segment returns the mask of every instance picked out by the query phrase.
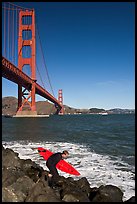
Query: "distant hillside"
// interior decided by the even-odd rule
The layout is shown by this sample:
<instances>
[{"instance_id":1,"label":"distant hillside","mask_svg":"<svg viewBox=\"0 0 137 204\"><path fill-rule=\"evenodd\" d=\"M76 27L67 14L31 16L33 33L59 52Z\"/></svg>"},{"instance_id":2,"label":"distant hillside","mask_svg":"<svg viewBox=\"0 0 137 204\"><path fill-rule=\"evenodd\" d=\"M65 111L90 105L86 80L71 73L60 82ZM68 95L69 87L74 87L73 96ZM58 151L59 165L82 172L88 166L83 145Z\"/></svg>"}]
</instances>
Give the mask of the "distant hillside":
<instances>
[{"instance_id":1,"label":"distant hillside","mask_svg":"<svg viewBox=\"0 0 137 204\"><path fill-rule=\"evenodd\" d=\"M112 109L108 110L109 113L120 114L124 114L135 113L135 109L126 109L114 108L116 109Z\"/></svg>"},{"instance_id":2,"label":"distant hillside","mask_svg":"<svg viewBox=\"0 0 137 204\"><path fill-rule=\"evenodd\" d=\"M2 99L2 114L5 115L14 115L16 114L18 101L17 98L13 97L5 97L3 98ZM56 113L56 109L54 105L54 104L51 103L47 101L40 101L36 102L36 107L38 116L39 115L54 114ZM82 111L83 113L87 113L88 111L88 109L83 109L83 110L72 108L68 106L64 105L65 113L65 114L69 114L80 113Z\"/></svg>"},{"instance_id":3,"label":"distant hillside","mask_svg":"<svg viewBox=\"0 0 137 204\"><path fill-rule=\"evenodd\" d=\"M15 115L17 110L18 101L17 98L13 97L5 97L3 98L2 99L2 114L5 115ZM38 101L37 103L36 101L36 106L38 116L39 115L43 115L50 114L52 113L53 115L56 111L56 107L55 109L54 104L52 104L47 101Z\"/></svg>"},{"instance_id":4,"label":"distant hillside","mask_svg":"<svg viewBox=\"0 0 137 204\"><path fill-rule=\"evenodd\" d=\"M84 109L78 109L70 107L64 104L65 114L95 114L107 112L109 114L120 114L135 113L135 110L133 109L121 109L117 108L108 110L96 108ZM2 114L5 115L14 115L16 114L18 101L17 98L8 96L10 97L6 97L2 98ZM36 102L36 107L38 116L39 115L44 115L48 114L48 115L57 113L56 112L56 109L53 104L47 101L40 101Z\"/></svg>"},{"instance_id":5,"label":"distant hillside","mask_svg":"<svg viewBox=\"0 0 137 204\"><path fill-rule=\"evenodd\" d=\"M17 108L18 101L17 98L13 97L6 97L2 98L2 114L5 115L9 115L7 114L11 115L15 115Z\"/></svg>"},{"instance_id":6,"label":"distant hillside","mask_svg":"<svg viewBox=\"0 0 137 204\"><path fill-rule=\"evenodd\" d=\"M91 112L89 113L96 113L105 112L105 109L92 108L88 110Z\"/></svg>"}]
</instances>

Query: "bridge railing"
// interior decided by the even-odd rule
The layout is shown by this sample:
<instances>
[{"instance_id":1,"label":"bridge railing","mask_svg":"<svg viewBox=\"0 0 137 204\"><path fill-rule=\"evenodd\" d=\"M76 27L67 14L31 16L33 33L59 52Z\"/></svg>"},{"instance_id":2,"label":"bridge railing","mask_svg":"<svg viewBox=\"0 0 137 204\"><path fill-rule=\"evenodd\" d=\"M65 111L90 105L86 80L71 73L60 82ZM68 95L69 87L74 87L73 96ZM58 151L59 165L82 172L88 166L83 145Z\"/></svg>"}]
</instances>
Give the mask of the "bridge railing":
<instances>
[{"instance_id":1,"label":"bridge railing","mask_svg":"<svg viewBox=\"0 0 137 204\"><path fill-rule=\"evenodd\" d=\"M25 81L29 83L32 83L32 79L27 75L19 69L4 57L2 55L2 76L6 75L4 76L7 77L5 76L9 77L8 76L7 72L9 72L9 75L11 71L13 75L13 72L15 76L14 77L16 77L16 76L19 77ZM21 83L21 81L19 82L18 80L18 83Z\"/></svg>"}]
</instances>

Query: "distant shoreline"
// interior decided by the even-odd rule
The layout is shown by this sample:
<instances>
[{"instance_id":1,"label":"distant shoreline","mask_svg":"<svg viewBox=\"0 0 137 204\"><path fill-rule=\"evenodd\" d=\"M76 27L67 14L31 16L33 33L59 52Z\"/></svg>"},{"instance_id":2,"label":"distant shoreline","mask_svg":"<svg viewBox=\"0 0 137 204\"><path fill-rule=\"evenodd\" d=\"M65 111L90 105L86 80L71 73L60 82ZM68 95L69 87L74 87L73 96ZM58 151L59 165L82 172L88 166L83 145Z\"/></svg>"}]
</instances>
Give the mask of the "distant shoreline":
<instances>
[{"instance_id":1,"label":"distant shoreline","mask_svg":"<svg viewBox=\"0 0 137 204\"><path fill-rule=\"evenodd\" d=\"M65 115L72 115L77 114L75 115L92 114L98 114L102 115L115 114L135 114L135 109L125 109L117 108L106 110L102 108L98 108L82 109L70 107L66 105L64 105L64 111ZM2 115L6 115L7 117L11 115L11 116L16 115L18 102L18 99L14 97L3 97L2 100ZM39 101L35 103L37 104L36 105L37 115L53 115L56 113L56 109L54 105L54 104L51 103L47 101Z\"/></svg>"}]
</instances>

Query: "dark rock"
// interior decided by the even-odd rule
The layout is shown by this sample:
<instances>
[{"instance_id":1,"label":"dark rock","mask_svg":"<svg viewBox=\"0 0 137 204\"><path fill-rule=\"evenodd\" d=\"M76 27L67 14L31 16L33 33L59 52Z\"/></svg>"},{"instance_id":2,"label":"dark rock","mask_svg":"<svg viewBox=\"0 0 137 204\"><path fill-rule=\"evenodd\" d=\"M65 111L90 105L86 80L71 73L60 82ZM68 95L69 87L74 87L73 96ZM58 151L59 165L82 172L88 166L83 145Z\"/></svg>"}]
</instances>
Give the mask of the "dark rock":
<instances>
[{"instance_id":1,"label":"dark rock","mask_svg":"<svg viewBox=\"0 0 137 204\"><path fill-rule=\"evenodd\" d=\"M18 153L16 153L12 150L8 148L6 149L2 149L2 167L11 168L20 168L21 166L21 162L19 161L21 161L19 157L18 158Z\"/></svg>"},{"instance_id":2,"label":"dark rock","mask_svg":"<svg viewBox=\"0 0 137 204\"><path fill-rule=\"evenodd\" d=\"M92 188L90 188L89 198L91 202L93 198L94 198L98 191L98 188L96 187Z\"/></svg>"},{"instance_id":3,"label":"dark rock","mask_svg":"<svg viewBox=\"0 0 137 204\"><path fill-rule=\"evenodd\" d=\"M2 167L2 186L5 187L9 186L15 182L16 182L16 180L20 177L24 176L25 175L24 172L23 172L18 169L8 168L4 167L3 169Z\"/></svg>"},{"instance_id":4,"label":"dark rock","mask_svg":"<svg viewBox=\"0 0 137 204\"><path fill-rule=\"evenodd\" d=\"M84 195L79 195L79 192L75 193L77 192L73 192L65 194L63 198L62 197L62 201L67 202L89 202L88 198L84 197L82 196Z\"/></svg>"},{"instance_id":5,"label":"dark rock","mask_svg":"<svg viewBox=\"0 0 137 204\"><path fill-rule=\"evenodd\" d=\"M131 198L125 201L126 202L135 202L135 196L132 196Z\"/></svg>"},{"instance_id":6,"label":"dark rock","mask_svg":"<svg viewBox=\"0 0 137 204\"><path fill-rule=\"evenodd\" d=\"M12 187L3 187L2 190L2 202L24 202L26 196L21 192L19 191L17 192L16 193Z\"/></svg>"},{"instance_id":7,"label":"dark rock","mask_svg":"<svg viewBox=\"0 0 137 204\"><path fill-rule=\"evenodd\" d=\"M55 193L53 189L52 189L48 186L48 182L43 179L40 179L32 188L29 192L29 193L25 201L26 202L61 202L61 199L59 198L58 197Z\"/></svg>"},{"instance_id":8,"label":"dark rock","mask_svg":"<svg viewBox=\"0 0 137 204\"><path fill-rule=\"evenodd\" d=\"M78 187L89 196L91 190L89 189L91 189L90 186L89 182L88 181L84 176L83 178L82 178L77 181L76 182L77 187Z\"/></svg>"},{"instance_id":9,"label":"dark rock","mask_svg":"<svg viewBox=\"0 0 137 204\"><path fill-rule=\"evenodd\" d=\"M56 181L55 186L55 188L58 194L60 194L60 197L62 201L67 202L89 202L89 200L87 194L87 193L84 188L85 187L87 183L85 178L81 179L79 180L81 181L76 181L71 177L66 178L62 176L59 176L58 181ZM79 183L79 187L78 185Z\"/></svg>"},{"instance_id":10,"label":"dark rock","mask_svg":"<svg viewBox=\"0 0 137 204\"><path fill-rule=\"evenodd\" d=\"M21 192L26 196L27 196L31 188L34 186L35 182L27 176L25 174L25 176L18 178L17 181L10 186L11 187L13 188L15 192L21 191L19 192Z\"/></svg>"},{"instance_id":11,"label":"dark rock","mask_svg":"<svg viewBox=\"0 0 137 204\"><path fill-rule=\"evenodd\" d=\"M118 187L111 185L107 185L105 186L100 186L97 192L91 201L92 202L124 202L122 201L123 193Z\"/></svg>"},{"instance_id":12,"label":"dark rock","mask_svg":"<svg viewBox=\"0 0 137 204\"><path fill-rule=\"evenodd\" d=\"M26 176L25 176L18 178L12 185L5 187L2 188L2 201L5 202L24 202L29 191L33 186L35 183L34 184L33 180Z\"/></svg>"},{"instance_id":13,"label":"dark rock","mask_svg":"<svg viewBox=\"0 0 137 204\"><path fill-rule=\"evenodd\" d=\"M83 192L81 188L79 188L77 184L78 182L79 181L74 181L74 179L70 179L72 180L70 181L69 177L68 179L65 179L65 181L62 186L62 188L60 192L61 197L62 201L69 202L88 202L90 201L88 197L86 192Z\"/></svg>"},{"instance_id":14,"label":"dark rock","mask_svg":"<svg viewBox=\"0 0 137 204\"><path fill-rule=\"evenodd\" d=\"M87 195L79 189L76 188L76 185L74 190L74 187L73 189L69 187L68 186L65 190L64 188L61 194L62 201L69 202L90 202L90 201Z\"/></svg>"},{"instance_id":15,"label":"dark rock","mask_svg":"<svg viewBox=\"0 0 137 204\"><path fill-rule=\"evenodd\" d=\"M37 164L29 159L25 159L27 160L21 160L21 168L24 173L32 179L33 179L34 182L38 182L36 181L42 176L43 172L44 171L42 167L41 167Z\"/></svg>"}]
</instances>

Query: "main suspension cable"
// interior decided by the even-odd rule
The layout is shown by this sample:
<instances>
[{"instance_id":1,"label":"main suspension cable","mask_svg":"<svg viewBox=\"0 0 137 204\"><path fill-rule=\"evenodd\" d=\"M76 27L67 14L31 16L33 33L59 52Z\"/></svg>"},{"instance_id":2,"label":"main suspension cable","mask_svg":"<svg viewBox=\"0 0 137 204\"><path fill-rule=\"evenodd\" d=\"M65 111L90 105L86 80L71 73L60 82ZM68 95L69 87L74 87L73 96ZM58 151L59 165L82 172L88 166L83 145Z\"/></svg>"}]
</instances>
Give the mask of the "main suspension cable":
<instances>
[{"instance_id":1,"label":"main suspension cable","mask_svg":"<svg viewBox=\"0 0 137 204\"><path fill-rule=\"evenodd\" d=\"M12 5L18 8L22 8L20 10L24 9L25 10L35 10L31 8L27 8L19 6L10 2L7 2L7 3Z\"/></svg>"},{"instance_id":2,"label":"main suspension cable","mask_svg":"<svg viewBox=\"0 0 137 204\"><path fill-rule=\"evenodd\" d=\"M55 97L52 86L50 80L47 68L45 61L44 54L43 53L42 46L39 33L37 23L36 26L36 31L37 31L40 44L41 51L43 59L44 64L46 71L49 82L52 93L54 97Z\"/></svg>"}]
</instances>

